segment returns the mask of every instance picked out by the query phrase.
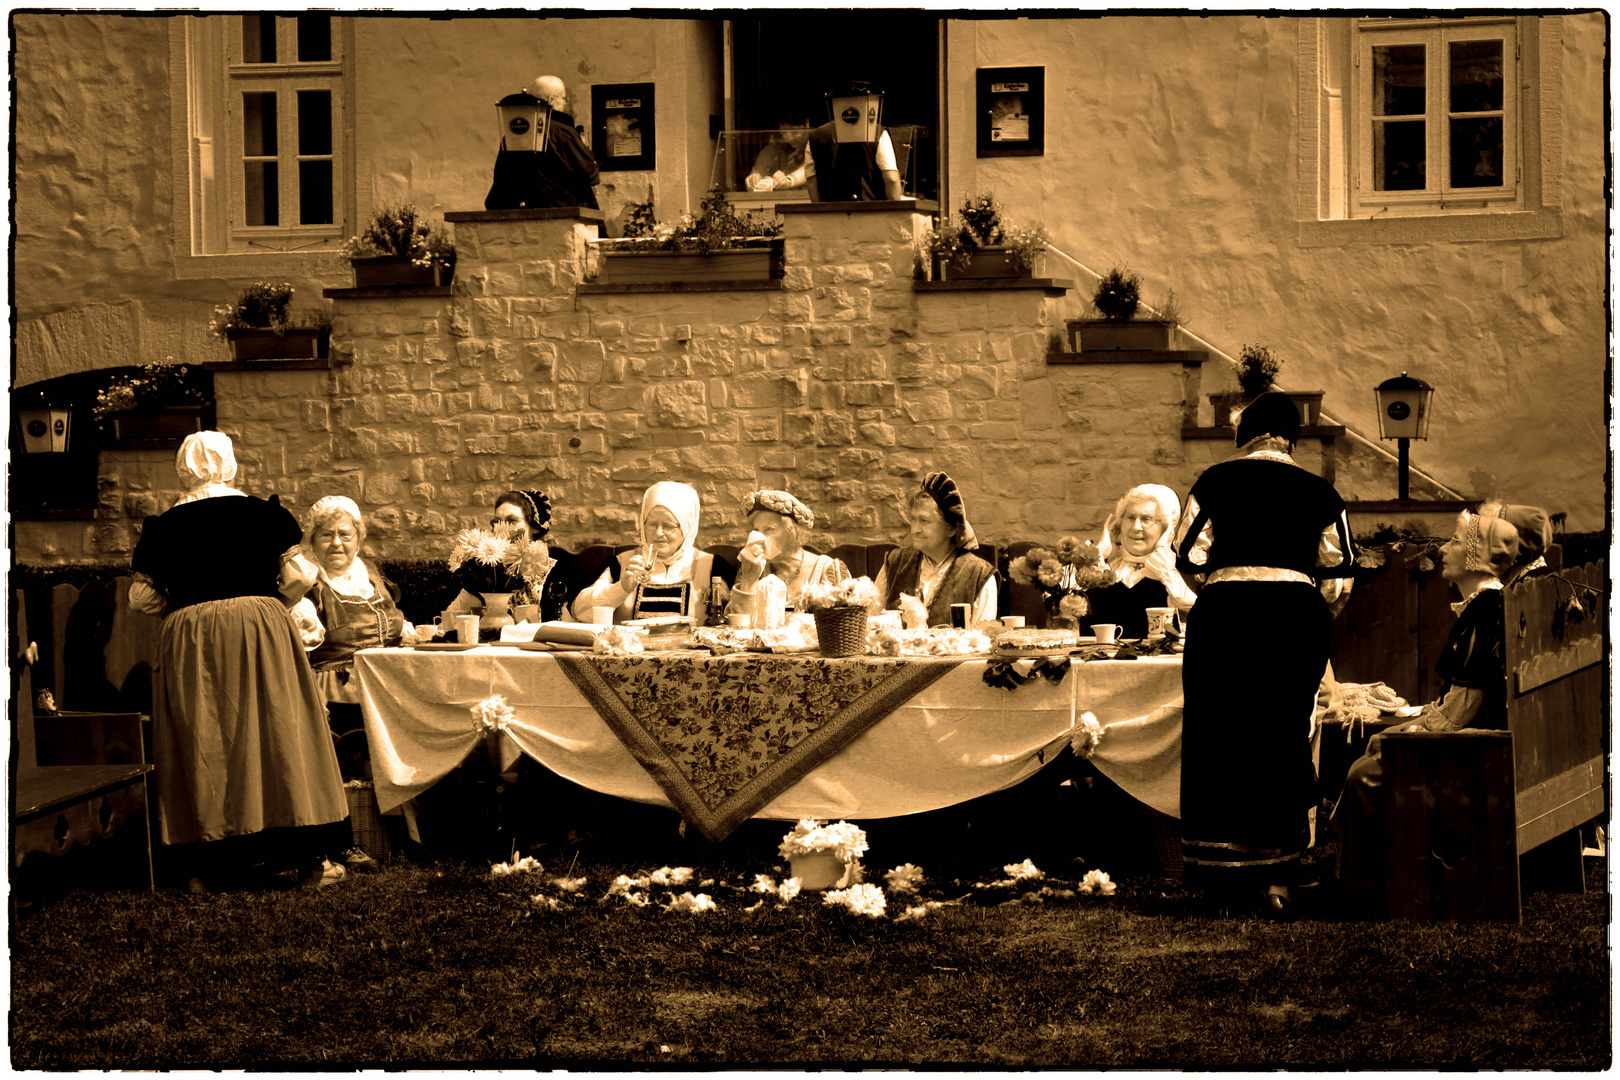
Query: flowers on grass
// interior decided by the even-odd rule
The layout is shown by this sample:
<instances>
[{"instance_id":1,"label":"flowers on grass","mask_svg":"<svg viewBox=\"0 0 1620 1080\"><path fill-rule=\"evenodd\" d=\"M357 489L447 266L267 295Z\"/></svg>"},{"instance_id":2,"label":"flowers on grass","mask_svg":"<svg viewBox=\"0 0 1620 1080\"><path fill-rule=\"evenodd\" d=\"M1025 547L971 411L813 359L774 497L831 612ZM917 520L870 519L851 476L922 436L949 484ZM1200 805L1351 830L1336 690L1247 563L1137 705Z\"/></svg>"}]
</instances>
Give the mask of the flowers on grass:
<instances>
[{"instance_id":1,"label":"flowers on grass","mask_svg":"<svg viewBox=\"0 0 1620 1080\"><path fill-rule=\"evenodd\" d=\"M587 877L582 876L577 878L571 878L561 877L553 879L553 884L566 893L579 893L589 881Z\"/></svg>"},{"instance_id":2,"label":"flowers on grass","mask_svg":"<svg viewBox=\"0 0 1620 1080\"><path fill-rule=\"evenodd\" d=\"M680 896L673 898L667 906L667 910L674 912L686 912L697 913L710 912L716 910L716 905L708 894L700 893L694 896L691 892L684 892Z\"/></svg>"},{"instance_id":3,"label":"flowers on grass","mask_svg":"<svg viewBox=\"0 0 1620 1080\"><path fill-rule=\"evenodd\" d=\"M502 877L525 873L538 873L543 869L540 862L531 856L524 856L523 858L495 864L491 868L491 877Z\"/></svg>"},{"instance_id":4,"label":"flowers on grass","mask_svg":"<svg viewBox=\"0 0 1620 1080\"><path fill-rule=\"evenodd\" d=\"M823 894L823 904L829 906L843 906L853 913L878 918L882 917L886 910L886 896L878 886L869 883L854 885L846 889L828 891Z\"/></svg>"},{"instance_id":5,"label":"flowers on grass","mask_svg":"<svg viewBox=\"0 0 1620 1080\"><path fill-rule=\"evenodd\" d=\"M801 880L791 876L778 885L769 875L756 874L754 883L750 891L763 894L767 897L776 899L778 906L785 906L798 896L801 889ZM755 910L765 902L762 900L746 910L751 911Z\"/></svg>"},{"instance_id":6,"label":"flowers on grass","mask_svg":"<svg viewBox=\"0 0 1620 1080\"><path fill-rule=\"evenodd\" d=\"M1003 870L1014 881L1043 879L1046 875L1040 870L1027 858L1020 863L1004 865Z\"/></svg>"},{"instance_id":7,"label":"flowers on grass","mask_svg":"<svg viewBox=\"0 0 1620 1080\"><path fill-rule=\"evenodd\" d=\"M786 859L820 853L831 854L846 864L852 863L868 850L867 836L859 827L843 821L822 826L813 818L801 819L784 838L779 847L779 855Z\"/></svg>"},{"instance_id":8,"label":"flowers on grass","mask_svg":"<svg viewBox=\"0 0 1620 1080\"><path fill-rule=\"evenodd\" d=\"M909 906L895 919L896 922L915 921L923 918L945 905L940 901L925 901L920 904Z\"/></svg>"},{"instance_id":9,"label":"flowers on grass","mask_svg":"<svg viewBox=\"0 0 1620 1080\"><path fill-rule=\"evenodd\" d=\"M651 884L666 886L677 886L690 884L693 876L693 871L690 867L672 868L665 866L649 875Z\"/></svg>"},{"instance_id":10,"label":"flowers on grass","mask_svg":"<svg viewBox=\"0 0 1620 1080\"><path fill-rule=\"evenodd\" d=\"M925 879L922 869L907 862L888 871L883 876L890 891L899 894L916 892L920 883Z\"/></svg>"},{"instance_id":11,"label":"flowers on grass","mask_svg":"<svg viewBox=\"0 0 1620 1080\"><path fill-rule=\"evenodd\" d=\"M1091 870L1085 874L1079 885L1079 891L1086 895L1098 894L1103 895L1113 895L1117 889L1116 883L1112 882L1106 872L1099 870Z\"/></svg>"},{"instance_id":12,"label":"flowers on grass","mask_svg":"<svg viewBox=\"0 0 1620 1080\"><path fill-rule=\"evenodd\" d=\"M502 695L491 695L469 709L474 719L474 729L480 733L503 732L515 719L515 712Z\"/></svg>"}]
</instances>

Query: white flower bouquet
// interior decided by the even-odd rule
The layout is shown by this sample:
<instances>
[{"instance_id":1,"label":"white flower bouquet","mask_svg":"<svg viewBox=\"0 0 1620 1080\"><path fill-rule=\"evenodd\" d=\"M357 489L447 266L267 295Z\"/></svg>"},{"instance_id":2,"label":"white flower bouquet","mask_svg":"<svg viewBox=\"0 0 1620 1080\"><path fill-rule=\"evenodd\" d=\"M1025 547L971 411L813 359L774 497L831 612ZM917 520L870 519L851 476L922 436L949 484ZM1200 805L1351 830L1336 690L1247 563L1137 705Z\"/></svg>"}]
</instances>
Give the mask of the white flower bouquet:
<instances>
[{"instance_id":1,"label":"white flower bouquet","mask_svg":"<svg viewBox=\"0 0 1620 1080\"><path fill-rule=\"evenodd\" d=\"M820 826L814 818L801 819L784 838L779 847L779 855L787 860L817 854L829 854L846 864L851 864L869 849L866 834L858 827L844 821Z\"/></svg>"},{"instance_id":2,"label":"white flower bouquet","mask_svg":"<svg viewBox=\"0 0 1620 1080\"><path fill-rule=\"evenodd\" d=\"M464 528L454 536L448 563L451 571L460 573L465 588L482 596L485 592L512 593L526 588L538 596L538 589L555 563L545 542L530 539L525 524L502 522L488 528Z\"/></svg>"},{"instance_id":3,"label":"white flower bouquet","mask_svg":"<svg viewBox=\"0 0 1620 1080\"><path fill-rule=\"evenodd\" d=\"M878 595L875 584L869 577L864 576L829 585L808 585L803 589L800 599L800 610L812 612L843 608L862 608L869 614L874 614L881 610L881 599Z\"/></svg>"}]
</instances>

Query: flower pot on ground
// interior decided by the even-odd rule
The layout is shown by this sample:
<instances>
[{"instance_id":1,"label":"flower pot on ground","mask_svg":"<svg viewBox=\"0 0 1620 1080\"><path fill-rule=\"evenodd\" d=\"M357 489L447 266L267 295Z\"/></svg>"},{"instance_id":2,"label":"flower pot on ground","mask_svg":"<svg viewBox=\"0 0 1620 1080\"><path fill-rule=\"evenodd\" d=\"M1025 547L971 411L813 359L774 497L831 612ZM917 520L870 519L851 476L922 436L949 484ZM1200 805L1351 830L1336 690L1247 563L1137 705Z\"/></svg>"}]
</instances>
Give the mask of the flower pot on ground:
<instances>
[{"instance_id":1,"label":"flower pot on ground","mask_svg":"<svg viewBox=\"0 0 1620 1080\"><path fill-rule=\"evenodd\" d=\"M791 876L800 879L800 889L811 891L847 887L854 883L854 867L828 852L817 852L790 857Z\"/></svg>"},{"instance_id":2,"label":"flower pot on ground","mask_svg":"<svg viewBox=\"0 0 1620 1080\"><path fill-rule=\"evenodd\" d=\"M411 204L379 207L365 230L345 241L342 250L354 270L356 288L379 287L395 288L449 284L453 280L455 246L443 224L434 226Z\"/></svg>"},{"instance_id":3,"label":"flower pot on ground","mask_svg":"<svg viewBox=\"0 0 1620 1080\"><path fill-rule=\"evenodd\" d=\"M1126 322L1081 318L1067 320L1073 351L1080 352L1131 350L1162 351L1175 349L1179 343L1179 328L1176 323L1162 320L1133 320Z\"/></svg>"}]
</instances>

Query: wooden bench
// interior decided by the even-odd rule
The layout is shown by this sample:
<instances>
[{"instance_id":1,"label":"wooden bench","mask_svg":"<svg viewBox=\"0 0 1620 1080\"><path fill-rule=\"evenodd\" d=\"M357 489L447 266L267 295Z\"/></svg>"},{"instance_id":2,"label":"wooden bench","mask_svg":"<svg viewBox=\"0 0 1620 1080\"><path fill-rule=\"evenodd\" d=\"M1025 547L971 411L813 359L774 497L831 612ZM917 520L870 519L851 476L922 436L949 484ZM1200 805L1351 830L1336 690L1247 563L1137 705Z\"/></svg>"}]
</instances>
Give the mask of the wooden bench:
<instances>
[{"instance_id":1,"label":"wooden bench","mask_svg":"<svg viewBox=\"0 0 1620 1080\"><path fill-rule=\"evenodd\" d=\"M1392 917L1426 920L1520 921L1521 883L1533 871L1551 888L1583 888L1580 827L1605 815L1606 696L1603 634L1607 595L1606 565L1601 561L1561 572L1563 577L1598 590L1598 597L1583 600L1588 617L1577 624L1558 615L1573 593L1570 584L1552 576L1528 579L1504 591L1506 730L1501 732L1419 733L1390 732L1382 742Z\"/></svg>"}]
</instances>

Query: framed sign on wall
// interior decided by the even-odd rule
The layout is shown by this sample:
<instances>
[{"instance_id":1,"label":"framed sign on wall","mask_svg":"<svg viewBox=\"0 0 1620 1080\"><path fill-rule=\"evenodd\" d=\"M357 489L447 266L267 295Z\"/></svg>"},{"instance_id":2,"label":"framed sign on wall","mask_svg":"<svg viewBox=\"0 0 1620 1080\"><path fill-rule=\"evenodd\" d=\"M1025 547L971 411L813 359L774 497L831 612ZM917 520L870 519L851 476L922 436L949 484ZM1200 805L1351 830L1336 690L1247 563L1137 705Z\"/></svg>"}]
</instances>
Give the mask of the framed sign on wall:
<instances>
[{"instance_id":1,"label":"framed sign on wall","mask_svg":"<svg viewBox=\"0 0 1620 1080\"><path fill-rule=\"evenodd\" d=\"M651 170L655 168L655 119L653 82L630 84L601 84L592 86L593 154L601 171Z\"/></svg>"},{"instance_id":2,"label":"framed sign on wall","mask_svg":"<svg viewBox=\"0 0 1620 1080\"><path fill-rule=\"evenodd\" d=\"M981 68L977 70L977 157L1010 156L1038 156L1044 154L1044 66Z\"/></svg>"}]
</instances>

